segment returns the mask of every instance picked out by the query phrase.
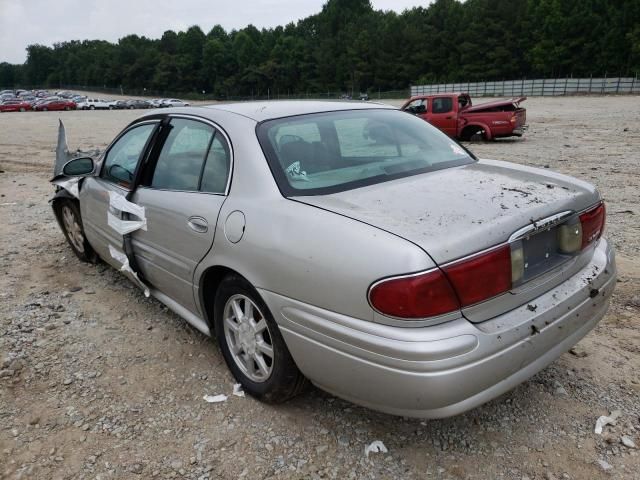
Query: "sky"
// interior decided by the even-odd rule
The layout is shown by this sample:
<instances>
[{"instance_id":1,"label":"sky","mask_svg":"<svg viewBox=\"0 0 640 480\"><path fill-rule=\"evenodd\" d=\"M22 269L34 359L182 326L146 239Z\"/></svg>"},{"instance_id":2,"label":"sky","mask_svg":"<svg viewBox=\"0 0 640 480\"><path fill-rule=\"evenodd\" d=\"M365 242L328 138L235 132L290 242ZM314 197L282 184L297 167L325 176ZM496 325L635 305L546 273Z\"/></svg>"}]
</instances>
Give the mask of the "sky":
<instances>
[{"instance_id":1,"label":"sky","mask_svg":"<svg viewBox=\"0 0 640 480\"><path fill-rule=\"evenodd\" d=\"M26 59L26 46L36 43L51 46L57 42L72 40L99 39L115 42L120 38L129 34L143 35L151 38L160 38L165 30L184 30L193 25L199 25L206 34L216 24L221 24L226 30L239 29L251 24L259 28L267 28L286 24L319 12L326 0L254 0L248 1L216 0L15 0L0 0L0 62L23 63ZM425 6L432 0L371 0L374 9L402 11L417 5Z\"/></svg>"}]
</instances>

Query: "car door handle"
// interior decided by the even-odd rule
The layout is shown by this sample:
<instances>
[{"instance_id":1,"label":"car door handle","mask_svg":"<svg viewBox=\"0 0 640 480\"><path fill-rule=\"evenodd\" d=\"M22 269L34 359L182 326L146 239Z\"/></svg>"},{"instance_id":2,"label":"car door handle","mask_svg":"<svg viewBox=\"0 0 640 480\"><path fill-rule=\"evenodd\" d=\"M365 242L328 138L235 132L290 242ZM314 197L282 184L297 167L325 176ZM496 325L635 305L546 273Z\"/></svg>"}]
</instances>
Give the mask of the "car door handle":
<instances>
[{"instance_id":1,"label":"car door handle","mask_svg":"<svg viewBox=\"0 0 640 480\"><path fill-rule=\"evenodd\" d=\"M451 119L454 117L450 116L447 116L446 119Z\"/></svg>"},{"instance_id":2,"label":"car door handle","mask_svg":"<svg viewBox=\"0 0 640 480\"><path fill-rule=\"evenodd\" d=\"M192 230L198 233L206 233L208 230L208 225L207 221L203 218L198 216L193 216L188 219L187 224Z\"/></svg>"}]
</instances>

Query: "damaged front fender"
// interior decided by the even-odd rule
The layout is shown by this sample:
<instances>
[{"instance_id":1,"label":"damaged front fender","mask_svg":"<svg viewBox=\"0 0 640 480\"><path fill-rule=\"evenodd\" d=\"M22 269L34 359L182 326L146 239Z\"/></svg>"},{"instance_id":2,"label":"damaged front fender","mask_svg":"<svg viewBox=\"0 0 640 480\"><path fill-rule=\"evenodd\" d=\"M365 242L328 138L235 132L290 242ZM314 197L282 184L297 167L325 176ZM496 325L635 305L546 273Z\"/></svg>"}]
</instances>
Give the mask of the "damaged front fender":
<instances>
[{"instance_id":1,"label":"damaged front fender","mask_svg":"<svg viewBox=\"0 0 640 480\"><path fill-rule=\"evenodd\" d=\"M84 176L89 176L96 175L97 168L92 172L83 176L71 177L63 173L64 167L70 160L81 157L88 157L96 160L102 152L98 149L83 151L78 149L75 153L71 153L68 148L65 125L59 118L59 123L55 162L53 168L53 178L49 181L57 187L55 198L59 197L58 193L61 189L67 192L74 198L78 198L80 182Z\"/></svg>"}]
</instances>

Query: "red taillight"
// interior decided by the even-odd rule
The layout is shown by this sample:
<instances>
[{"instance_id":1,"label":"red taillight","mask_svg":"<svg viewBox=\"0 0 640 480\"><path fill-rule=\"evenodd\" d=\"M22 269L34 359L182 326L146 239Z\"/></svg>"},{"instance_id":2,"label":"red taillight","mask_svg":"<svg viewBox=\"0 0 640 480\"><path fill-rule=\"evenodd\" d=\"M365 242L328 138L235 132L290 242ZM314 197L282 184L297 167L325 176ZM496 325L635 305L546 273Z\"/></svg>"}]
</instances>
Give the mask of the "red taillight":
<instances>
[{"instance_id":1,"label":"red taillight","mask_svg":"<svg viewBox=\"0 0 640 480\"><path fill-rule=\"evenodd\" d=\"M498 248L452 264L443 268L446 275L451 282L463 307L475 304L510 290L512 285L511 249L508 244Z\"/></svg>"},{"instance_id":2,"label":"red taillight","mask_svg":"<svg viewBox=\"0 0 640 480\"><path fill-rule=\"evenodd\" d=\"M440 269L436 269L428 272L410 276L397 277L379 281L369 290L369 299L371 304L376 310L385 315L402 318L424 318L444 314L460 308L458 300L450 284Z\"/></svg>"},{"instance_id":3,"label":"red taillight","mask_svg":"<svg viewBox=\"0 0 640 480\"><path fill-rule=\"evenodd\" d=\"M600 238L603 232L605 223L606 212L604 203L600 203L600 204L580 215L580 220L582 228L582 244L581 249L585 248Z\"/></svg>"}]
</instances>

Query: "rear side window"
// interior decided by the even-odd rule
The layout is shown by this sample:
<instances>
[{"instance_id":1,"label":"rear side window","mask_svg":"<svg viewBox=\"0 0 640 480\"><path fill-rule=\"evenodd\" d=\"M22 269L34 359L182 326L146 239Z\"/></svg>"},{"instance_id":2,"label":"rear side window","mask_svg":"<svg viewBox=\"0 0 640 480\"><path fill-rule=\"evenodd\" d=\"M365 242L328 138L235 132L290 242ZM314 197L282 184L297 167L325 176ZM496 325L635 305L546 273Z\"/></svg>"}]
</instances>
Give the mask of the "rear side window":
<instances>
[{"instance_id":1,"label":"rear side window","mask_svg":"<svg viewBox=\"0 0 640 480\"><path fill-rule=\"evenodd\" d=\"M441 97L432 99L432 113L435 114L442 113L446 113L452 111L453 105L453 100L449 97Z\"/></svg>"},{"instance_id":2,"label":"rear side window","mask_svg":"<svg viewBox=\"0 0 640 480\"><path fill-rule=\"evenodd\" d=\"M230 166L230 151L227 143L220 133L216 133L208 153L202 176L200 190L204 192L220 194L225 194Z\"/></svg>"},{"instance_id":3,"label":"rear side window","mask_svg":"<svg viewBox=\"0 0 640 480\"><path fill-rule=\"evenodd\" d=\"M155 168L151 184L152 188L172 190L191 191L198 191L201 174L214 134L213 128L200 122L186 119L172 119L171 124L172 128L159 155Z\"/></svg>"}]
</instances>

